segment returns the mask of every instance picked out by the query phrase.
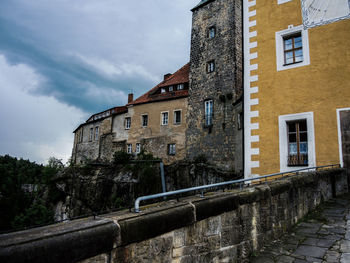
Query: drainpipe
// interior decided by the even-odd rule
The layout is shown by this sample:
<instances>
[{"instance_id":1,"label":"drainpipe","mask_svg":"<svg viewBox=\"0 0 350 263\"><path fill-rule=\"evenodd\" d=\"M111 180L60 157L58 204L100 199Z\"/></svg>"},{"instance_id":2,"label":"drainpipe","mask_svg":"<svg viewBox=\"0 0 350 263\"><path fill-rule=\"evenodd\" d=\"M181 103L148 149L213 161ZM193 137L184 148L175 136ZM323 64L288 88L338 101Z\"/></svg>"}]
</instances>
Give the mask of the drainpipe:
<instances>
[{"instance_id":1,"label":"drainpipe","mask_svg":"<svg viewBox=\"0 0 350 263\"><path fill-rule=\"evenodd\" d=\"M164 174L164 165L162 159L160 162L161 181L162 183L162 190L164 194L166 191L165 177ZM163 197L164 200L166 200L166 197Z\"/></svg>"}]
</instances>

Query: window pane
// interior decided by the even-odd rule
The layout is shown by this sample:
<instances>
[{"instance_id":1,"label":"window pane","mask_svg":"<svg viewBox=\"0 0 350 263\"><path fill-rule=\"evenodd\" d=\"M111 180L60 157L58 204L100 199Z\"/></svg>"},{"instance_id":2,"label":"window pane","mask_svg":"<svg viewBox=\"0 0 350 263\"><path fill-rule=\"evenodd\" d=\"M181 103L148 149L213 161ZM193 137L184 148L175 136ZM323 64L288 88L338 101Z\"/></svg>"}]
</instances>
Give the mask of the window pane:
<instances>
[{"instance_id":1,"label":"window pane","mask_svg":"<svg viewBox=\"0 0 350 263\"><path fill-rule=\"evenodd\" d=\"M303 154L307 154L308 150L308 143L306 142L301 142L300 145L300 153Z\"/></svg>"},{"instance_id":2,"label":"window pane","mask_svg":"<svg viewBox=\"0 0 350 263\"><path fill-rule=\"evenodd\" d=\"M307 132L304 132L300 133L300 141L303 142L307 142Z\"/></svg>"},{"instance_id":3,"label":"window pane","mask_svg":"<svg viewBox=\"0 0 350 263\"><path fill-rule=\"evenodd\" d=\"M293 58L289 58L291 59L286 59L286 64L292 64L293 62Z\"/></svg>"},{"instance_id":4,"label":"window pane","mask_svg":"<svg viewBox=\"0 0 350 263\"><path fill-rule=\"evenodd\" d=\"M296 138L297 138L296 133L290 133L289 136L289 142L292 142L290 143L295 142L297 141Z\"/></svg>"},{"instance_id":5,"label":"window pane","mask_svg":"<svg viewBox=\"0 0 350 263\"><path fill-rule=\"evenodd\" d=\"M302 62L303 60L303 56L302 55L300 56L295 57L295 62Z\"/></svg>"},{"instance_id":6,"label":"window pane","mask_svg":"<svg viewBox=\"0 0 350 263\"><path fill-rule=\"evenodd\" d=\"M288 123L288 132L296 132L296 123Z\"/></svg>"},{"instance_id":7,"label":"window pane","mask_svg":"<svg viewBox=\"0 0 350 263\"><path fill-rule=\"evenodd\" d=\"M302 120L304 121L300 121L299 126L299 130L302 131L307 131L307 125L306 120Z\"/></svg>"},{"instance_id":8,"label":"window pane","mask_svg":"<svg viewBox=\"0 0 350 263\"><path fill-rule=\"evenodd\" d=\"M289 154L292 155L297 155L297 143L289 143Z\"/></svg>"},{"instance_id":9,"label":"window pane","mask_svg":"<svg viewBox=\"0 0 350 263\"><path fill-rule=\"evenodd\" d=\"M293 58L293 51L289 51L291 52L286 52L285 55L287 59L292 58Z\"/></svg>"},{"instance_id":10,"label":"window pane","mask_svg":"<svg viewBox=\"0 0 350 263\"><path fill-rule=\"evenodd\" d=\"M298 48L302 47L302 42L301 41L299 42L295 42L294 47L294 48Z\"/></svg>"}]
</instances>

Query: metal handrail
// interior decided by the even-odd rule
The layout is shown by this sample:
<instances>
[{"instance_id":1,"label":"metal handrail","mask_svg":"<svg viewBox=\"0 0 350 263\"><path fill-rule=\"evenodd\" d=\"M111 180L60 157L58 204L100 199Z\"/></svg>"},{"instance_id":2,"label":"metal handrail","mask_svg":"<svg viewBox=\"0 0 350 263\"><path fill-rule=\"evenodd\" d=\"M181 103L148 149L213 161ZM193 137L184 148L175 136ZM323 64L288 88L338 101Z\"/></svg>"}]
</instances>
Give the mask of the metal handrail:
<instances>
[{"instance_id":1,"label":"metal handrail","mask_svg":"<svg viewBox=\"0 0 350 263\"><path fill-rule=\"evenodd\" d=\"M340 164L330 164L332 165L328 165L313 167L309 167L295 170L286 172L275 173L263 176L260 176L252 178L235 180L218 183L188 188L172 191L150 195L138 197L135 201L134 210L135 214L140 212L139 205L141 201L143 201L163 197L180 194L182 193L194 191L201 190L208 188L217 187L233 184L237 184L240 183L242 189L242 184L245 182L252 182L250 181L265 179L266 183L268 178L275 176L291 174L296 174L297 176L300 171L305 171L317 169L322 168L327 168L340 167Z\"/></svg>"}]
</instances>

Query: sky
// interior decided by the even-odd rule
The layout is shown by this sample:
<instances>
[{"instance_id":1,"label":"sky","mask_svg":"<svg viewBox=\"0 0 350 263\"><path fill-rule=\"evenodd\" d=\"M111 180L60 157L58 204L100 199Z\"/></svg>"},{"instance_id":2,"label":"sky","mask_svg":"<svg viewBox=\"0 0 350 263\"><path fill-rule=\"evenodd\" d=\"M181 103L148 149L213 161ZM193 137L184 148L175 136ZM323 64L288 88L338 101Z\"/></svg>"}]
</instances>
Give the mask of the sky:
<instances>
[{"instance_id":1,"label":"sky","mask_svg":"<svg viewBox=\"0 0 350 263\"><path fill-rule=\"evenodd\" d=\"M73 0L37 0L33 1L23 0L0 0L0 119L1 123L0 134L0 155L9 155L45 164L51 156L67 161L71 154L73 143L73 130L92 114L113 107L127 104L127 93L134 93L134 98L138 97L161 81L164 74L174 72L189 61L191 25L191 9L201 0Z\"/></svg>"}]
</instances>

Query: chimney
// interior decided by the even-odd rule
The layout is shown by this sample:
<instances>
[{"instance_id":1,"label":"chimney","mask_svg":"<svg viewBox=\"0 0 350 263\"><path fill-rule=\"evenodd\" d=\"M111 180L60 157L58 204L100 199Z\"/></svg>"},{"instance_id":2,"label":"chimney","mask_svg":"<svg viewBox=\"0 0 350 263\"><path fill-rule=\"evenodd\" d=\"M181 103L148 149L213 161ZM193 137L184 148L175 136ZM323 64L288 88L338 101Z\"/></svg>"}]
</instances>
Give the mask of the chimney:
<instances>
[{"instance_id":1,"label":"chimney","mask_svg":"<svg viewBox=\"0 0 350 263\"><path fill-rule=\"evenodd\" d=\"M164 75L164 80L168 79L172 74L170 73L168 73Z\"/></svg>"},{"instance_id":2,"label":"chimney","mask_svg":"<svg viewBox=\"0 0 350 263\"><path fill-rule=\"evenodd\" d=\"M133 100L133 93L129 93L128 96L128 103L132 102Z\"/></svg>"}]
</instances>

